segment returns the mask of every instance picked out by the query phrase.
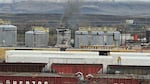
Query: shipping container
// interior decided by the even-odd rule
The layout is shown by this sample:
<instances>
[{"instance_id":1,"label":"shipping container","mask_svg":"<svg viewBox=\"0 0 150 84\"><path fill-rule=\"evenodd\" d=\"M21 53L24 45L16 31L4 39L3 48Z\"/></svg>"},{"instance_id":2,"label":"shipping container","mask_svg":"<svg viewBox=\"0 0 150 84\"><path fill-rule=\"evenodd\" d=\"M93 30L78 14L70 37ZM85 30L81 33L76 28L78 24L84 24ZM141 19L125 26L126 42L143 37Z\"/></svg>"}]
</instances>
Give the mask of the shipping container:
<instances>
[{"instance_id":1,"label":"shipping container","mask_svg":"<svg viewBox=\"0 0 150 84\"><path fill-rule=\"evenodd\" d=\"M48 62L49 67L52 63L61 63L74 64L103 64L103 69L105 73L107 69L106 70L107 66L107 65L112 64L112 59L111 61L112 58L108 56L102 57L104 56L101 56L98 58L93 57L89 58L90 57L82 58L53 58L49 59L49 64Z\"/></svg>"},{"instance_id":2,"label":"shipping container","mask_svg":"<svg viewBox=\"0 0 150 84\"><path fill-rule=\"evenodd\" d=\"M69 64L57 63L53 63L51 66L51 70L53 70L58 73L61 74L74 74L78 72L82 72L84 74L82 75L92 74L96 74L103 73L103 65L101 64Z\"/></svg>"},{"instance_id":3,"label":"shipping container","mask_svg":"<svg viewBox=\"0 0 150 84\"><path fill-rule=\"evenodd\" d=\"M46 65L46 63L0 63L0 72L41 72L42 70Z\"/></svg>"},{"instance_id":4,"label":"shipping container","mask_svg":"<svg viewBox=\"0 0 150 84\"><path fill-rule=\"evenodd\" d=\"M1 73L0 71L0 84L77 84L78 79L77 81L76 77L72 76L67 76L63 75L63 76L55 74L47 73L11 73L13 72Z\"/></svg>"},{"instance_id":5,"label":"shipping container","mask_svg":"<svg viewBox=\"0 0 150 84\"><path fill-rule=\"evenodd\" d=\"M123 74L139 74L146 75L150 74L150 66L140 66L126 65L108 65L107 69L107 73L110 74L114 74L118 73Z\"/></svg>"}]
</instances>

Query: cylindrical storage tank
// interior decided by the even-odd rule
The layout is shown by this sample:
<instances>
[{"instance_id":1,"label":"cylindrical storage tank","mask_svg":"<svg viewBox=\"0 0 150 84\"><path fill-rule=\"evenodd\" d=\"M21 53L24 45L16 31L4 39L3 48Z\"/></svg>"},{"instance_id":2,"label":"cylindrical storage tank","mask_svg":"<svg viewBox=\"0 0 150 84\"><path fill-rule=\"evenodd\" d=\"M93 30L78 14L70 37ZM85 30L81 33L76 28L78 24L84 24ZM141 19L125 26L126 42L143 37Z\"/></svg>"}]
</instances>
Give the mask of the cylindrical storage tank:
<instances>
[{"instance_id":1,"label":"cylindrical storage tank","mask_svg":"<svg viewBox=\"0 0 150 84\"><path fill-rule=\"evenodd\" d=\"M120 40L121 36L121 35L119 31L115 31L117 32L114 32L114 36L115 46L119 46L121 43L121 38Z\"/></svg>"},{"instance_id":2,"label":"cylindrical storage tank","mask_svg":"<svg viewBox=\"0 0 150 84\"><path fill-rule=\"evenodd\" d=\"M120 37L121 35L119 31L115 31L117 32L114 32L114 40L120 40Z\"/></svg>"},{"instance_id":3,"label":"cylindrical storage tank","mask_svg":"<svg viewBox=\"0 0 150 84\"><path fill-rule=\"evenodd\" d=\"M126 40L130 40L134 37L130 36L132 35L127 33L128 34L123 34L122 32L121 36L120 40L121 38L121 44L124 45L126 44Z\"/></svg>"},{"instance_id":4,"label":"cylindrical storage tank","mask_svg":"<svg viewBox=\"0 0 150 84\"><path fill-rule=\"evenodd\" d=\"M146 31L146 36L147 42L150 42L150 31Z\"/></svg>"},{"instance_id":5,"label":"cylindrical storage tank","mask_svg":"<svg viewBox=\"0 0 150 84\"><path fill-rule=\"evenodd\" d=\"M113 32L109 32L109 31L105 34L106 36L106 45L113 45L114 43L114 38L113 40L114 36L114 33Z\"/></svg>"},{"instance_id":6,"label":"cylindrical storage tank","mask_svg":"<svg viewBox=\"0 0 150 84\"><path fill-rule=\"evenodd\" d=\"M81 46L88 46L89 42L88 37L88 31L76 31L75 34L75 47L78 48Z\"/></svg>"},{"instance_id":7,"label":"cylindrical storage tank","mask_svg":"<svg viewBox=\"0 0 150 84\"><path fill-rule=\"evenodd\" d=\"M17 27L13 25L0 25L0 46L13 47L15 47L17 44Z\"/></svg>"},{"instance_id":8,"label":"cylindrical storage tank","mask_svg":"<svg viewBox=\"0 0 150 84\"><path fill-rule=\"evenodd\" d=\"M104 45L104 32L100 31L91 31L92 38L91 39L91 43L90 41L91 45Z\"/></svg>"},{"instance_id":9,"label":"cylindrical storage tank","mask_svg":"<svg viewBox=\"0 0 150 84\"><path fill-rule=\"evenodd\" d=\"M49 36L48 32L40 31L27 31L25 34L25 46L30 47L48 47L49 37Z\"/></svg>"}]
</instances>

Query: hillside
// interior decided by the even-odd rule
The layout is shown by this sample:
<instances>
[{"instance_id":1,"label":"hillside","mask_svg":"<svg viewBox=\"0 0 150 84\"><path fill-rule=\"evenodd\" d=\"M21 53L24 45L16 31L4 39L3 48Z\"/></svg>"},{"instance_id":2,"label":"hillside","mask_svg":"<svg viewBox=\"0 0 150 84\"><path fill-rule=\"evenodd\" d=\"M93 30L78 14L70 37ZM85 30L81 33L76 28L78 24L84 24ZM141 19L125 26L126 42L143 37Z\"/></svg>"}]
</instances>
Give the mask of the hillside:
<instances>
[{"instance_id":1,"label":"hillside","mask_svg":"<svg viewBox=\"0 0 150 84\"><path fill-rule=\"evenodd\" d=\"M138 16L149 16L150 14L150 10L149 12L150 7L150 3L142 2L129 2L131 3L125 2L94 2L82 2L81 5L80 12L84 14L96 14L113 15L118 15L125 16L129 15ZM46 2L42 1L44 2L29 1L25 1L23 2L19 2L12 4L1 4L0 7L0 13L39 13L53 14L57 13L58 14L62 14L64 10L65 5L64 3Z\"/></svg>"}]
</instances>

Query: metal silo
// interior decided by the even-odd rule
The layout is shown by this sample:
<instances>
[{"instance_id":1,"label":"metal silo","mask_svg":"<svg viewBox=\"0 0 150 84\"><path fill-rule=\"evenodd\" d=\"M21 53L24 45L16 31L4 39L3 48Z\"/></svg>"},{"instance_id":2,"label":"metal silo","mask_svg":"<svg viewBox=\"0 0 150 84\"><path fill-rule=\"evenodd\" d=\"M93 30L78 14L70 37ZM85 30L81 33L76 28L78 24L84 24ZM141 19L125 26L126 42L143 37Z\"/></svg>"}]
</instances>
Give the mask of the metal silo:
<instances>
[{"instance_id":1,"label":"metal silo","mask_svg":"<svg viewBox=\"0 0 150 84\"><path fill-rule=\"evenodd\" d=\"M40 31L27 31L25 34L25 46L30 47L48 47L49 37L49 33L48 32Z\"/></svg>"},{"instance_id":2,"label":"metal silo","mask_svg":"<svg viewBox=\"0 0 150 84\"><path fill-rule=\"evenodd\" d=\"M106 34L106 43L105 41L106 45L113 45L114 43L114 38L113 40L114 36L113 38L113 32L107 31L109 32L106 32L105 36Z\"/></svg>"},{"instance_id":3,"label":"metal silo","mask_svg":"<svg viewBox=\"0 0 150 84\"><path fill-rule=\"evenodd\" d=\"M0 25L0 46L13 47L17 45L17 27L13 25Z\"/></svg>"},{"instance_id":4,"label":"metal silo","mask_svg":"<svg viewBox=\"0 0 150 84\"><path fill-rule=\"evenodd\" d=\"M104 32L100 31L91 31L91 36L92 34L91 39L91 43L90 41L91 45L104 45Z\"/></svg>"},{"instance_id":5,"label":"metal silo","mask_svg":"<svg viewBox=\"0 0 150 84\"><path fill-rule=\"evenodd\" d=\"M78 48L81 46L88 46L89 44L88 35L88 31L76 31L75 34L75 47Z\"/></svg>"},{"instance_id":6,"label":"metal silo","mask_svg":"<svg viewBox=\"0 0 150 84\"><path fill-rule=\"evenodd\" d=\"M119 46L121 43L121 38L120 40L121 34L119 31L115 31L117 32L114 32L114 41L116 46Z\"/></svg>"}]
</instances>

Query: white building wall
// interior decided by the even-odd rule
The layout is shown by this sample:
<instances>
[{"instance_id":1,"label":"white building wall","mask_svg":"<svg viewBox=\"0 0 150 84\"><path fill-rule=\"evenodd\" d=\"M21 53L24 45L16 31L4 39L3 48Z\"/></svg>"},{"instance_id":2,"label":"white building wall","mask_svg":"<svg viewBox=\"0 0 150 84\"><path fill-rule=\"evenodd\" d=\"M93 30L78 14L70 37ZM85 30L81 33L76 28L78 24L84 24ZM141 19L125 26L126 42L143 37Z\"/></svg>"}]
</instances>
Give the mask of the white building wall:
<instances>
[{"instance_id":1,"label":"white building wall","mask_svg":"<svg viewBox=\"0 0 150 84\"><path fill-rule=\"evenodd\" d=\"M98 53L94 52L71 52L53 51L27 51L15 50L11 50L13 51L8 51L6 52L5 61L8 62L14 63L18 62L29 63L48 63L48 67L50 67L52 63L67 63L72 64L70 63L79 64L103 64L103 67L104 73L107 69L107 65L129 65L146 66L150 66L150 53L130 53L122 52L124 53L118 52L119 53L115 52L110 53L110 56L99 56ZM120 63L118 63L118 57L120 57Z\"/></svg>"}]
</instances>

